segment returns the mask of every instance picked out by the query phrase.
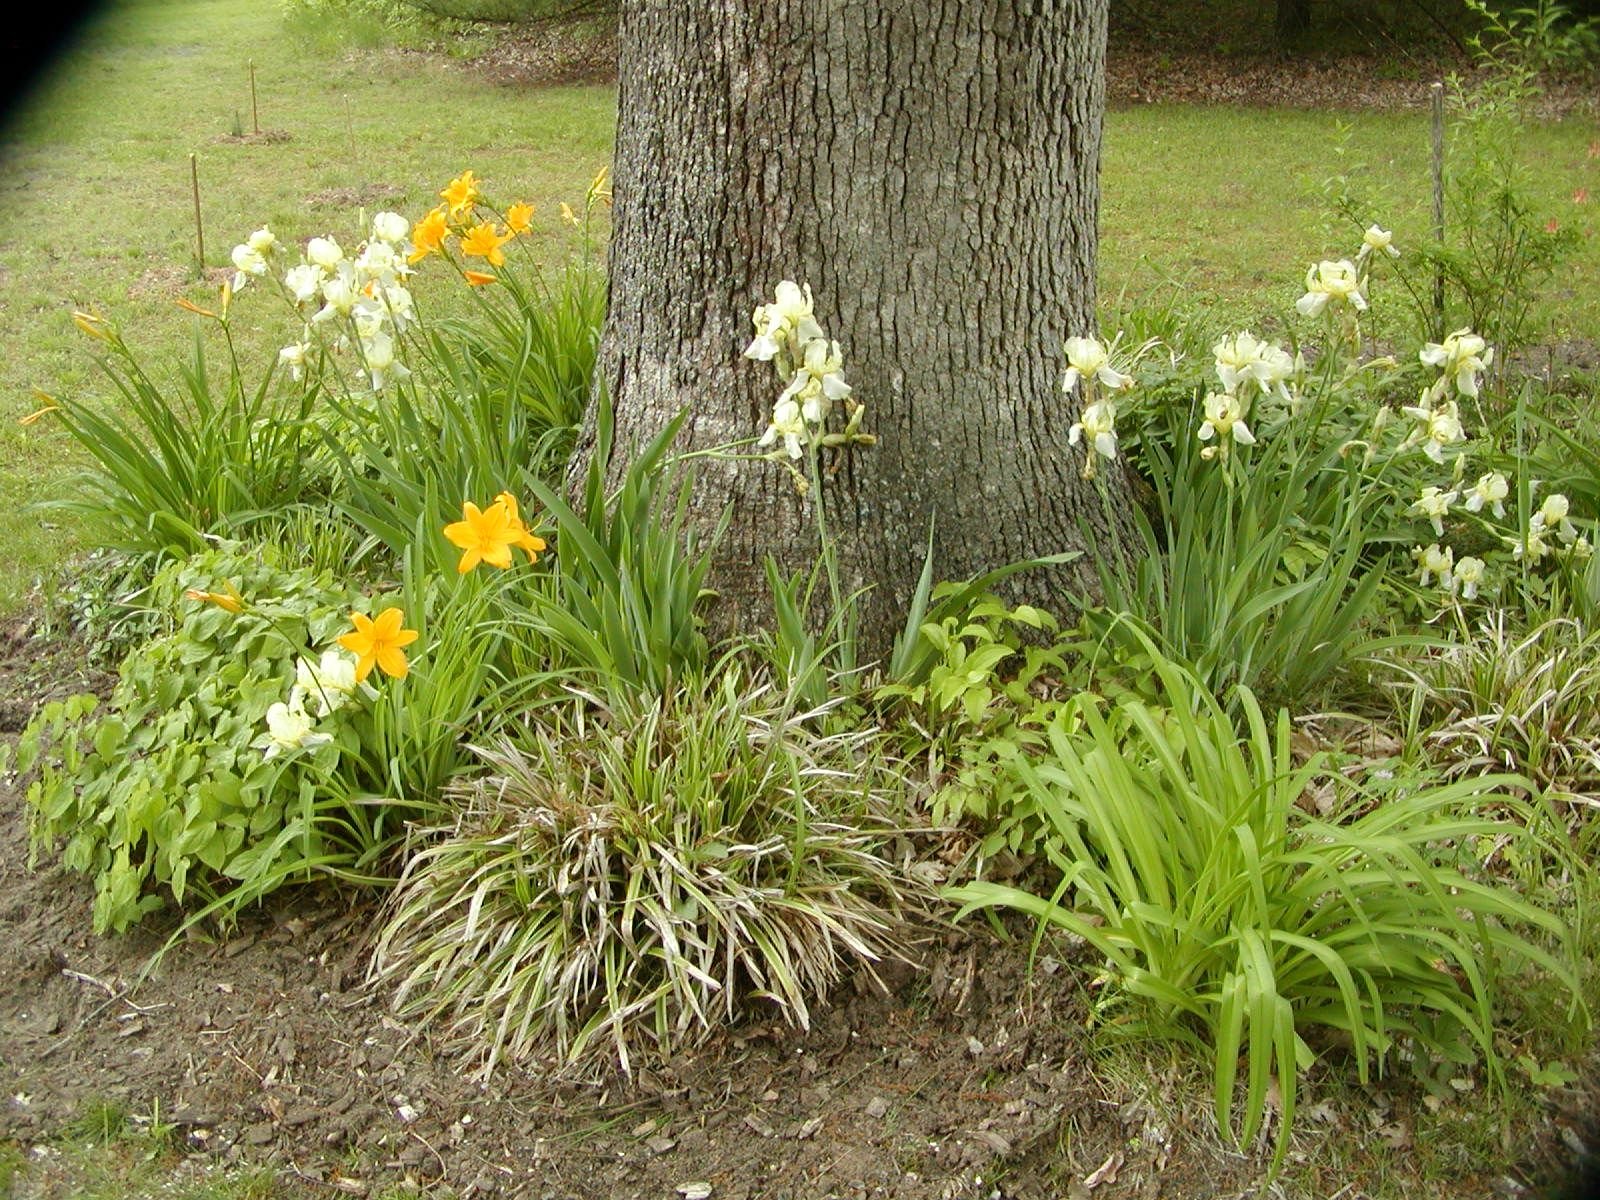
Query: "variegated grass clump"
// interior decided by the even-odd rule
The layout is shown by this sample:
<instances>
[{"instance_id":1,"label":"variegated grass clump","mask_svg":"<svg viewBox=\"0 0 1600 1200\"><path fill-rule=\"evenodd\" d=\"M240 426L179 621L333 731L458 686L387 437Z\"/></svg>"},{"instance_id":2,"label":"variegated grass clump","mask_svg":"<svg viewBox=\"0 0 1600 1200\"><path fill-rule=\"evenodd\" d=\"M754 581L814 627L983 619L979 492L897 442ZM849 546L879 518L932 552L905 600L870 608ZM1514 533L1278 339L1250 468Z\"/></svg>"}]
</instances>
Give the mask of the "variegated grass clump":
<instances>
[{"instance_id":1,"label":"variegated grass clump","mask_svg":"<svg viewBox=\"0 0 1600 1200\"><path fill-rule=\"evenodd\" d=\"M904 917L921 907L919 884L888 856L896 825L895 782L870 730L818 733L819 711L797 712L770 689L743 683L731 667L712 685L607 702L583 694L542 712L518 740L479 751L492 774L461 789L456 823L425 833L392 898L374 956L373 980L394 987L394 1008L479 1059L485 1077L502 1061L538 1057L581 1072L602 1069L610 1057L627 1072L642 1058L690 1048L737 1018L774 1013L800 1028L848 967L905 952Z\"/></svg>"},{"instance_id":2,"label":"variegated grass clump","mask_svg":"<svg viewBox=\"0 0 1600 1200\"><path fill-rule=\"evenodd\" d=\"M1478 632L1411 661L1406 670L1415 689L1401 700L1420 707L1415 714L1430 730L1425 739L1452 775L1507 770L1524 774L1543 787L1573 793L1600 793L1600 635L1571 618L1556 617L1524 630L1511 625L1502 610L1485 619Z\"/></svg>"}]
</instances>

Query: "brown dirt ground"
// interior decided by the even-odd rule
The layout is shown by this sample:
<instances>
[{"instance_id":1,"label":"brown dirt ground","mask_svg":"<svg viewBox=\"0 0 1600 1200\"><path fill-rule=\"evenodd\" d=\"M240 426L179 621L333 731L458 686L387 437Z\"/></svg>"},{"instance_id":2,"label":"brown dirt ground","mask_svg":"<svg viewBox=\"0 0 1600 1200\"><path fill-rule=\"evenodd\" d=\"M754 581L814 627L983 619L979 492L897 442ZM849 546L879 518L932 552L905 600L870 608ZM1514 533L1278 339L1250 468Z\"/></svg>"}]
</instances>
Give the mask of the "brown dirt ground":
<instances>
[{"instance_id":1,"label":"brown dirt ground","mask_svg":"<svg viewBox=\"0 0 1600 1200\"><path fill-rule=\"evenodd\" d=\"M1424 46L1398 57L1395 46L1375 47L1372 53L1290 56L1269 52L1221 55L1196 46L1210 45L1210 38L1190 36L1164 42L1139 31L1119 30L1111 38L1107 56L1107 101L1112 108L1161 103L1384 111L1426 108L1430 103L1430 82L1455 72L1469 74L1465 60L1441 46ZM615 83L616 39L606 31L579 37L560 25L538 25L508 32L482 53L462 66L498 84L515 87ZM1549 118L1600 112L1600 97L1591 79L1549 81L1539 110Z\"/></svg>"}]
</instances>

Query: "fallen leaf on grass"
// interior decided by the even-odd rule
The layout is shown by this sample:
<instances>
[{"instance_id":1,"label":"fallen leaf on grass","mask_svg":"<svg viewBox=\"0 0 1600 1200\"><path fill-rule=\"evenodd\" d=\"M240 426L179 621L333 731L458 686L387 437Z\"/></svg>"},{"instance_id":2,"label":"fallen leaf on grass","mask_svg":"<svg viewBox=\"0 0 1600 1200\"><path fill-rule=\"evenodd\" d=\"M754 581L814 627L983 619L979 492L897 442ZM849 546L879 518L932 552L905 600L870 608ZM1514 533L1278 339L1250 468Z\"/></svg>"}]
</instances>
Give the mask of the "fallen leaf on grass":
<instances>
[{"instance_id":1,"label":"fallen leaf on grass","mask_svg":"<svg viewBox=\"0 0 1600 1200\"><path fill-rule=\"evenodd\" d=\"M985 1129L969 1130L969 1137L981 1142L1001 1156L1009 1155L1013 1149L1009 1140L994 1131Z\"/></svg>"},{"instance_id":2,"label":"fallen leaf on grass","mask_svg":"<svg viewBox=\"0 0 1600 1200\"><path fill-rule=\"evenodd\" d=\"M1098 1168L1083 1180L1083 1188L1091 1190L1103 1184L1110 1183L1115 1183L1118 1173L1125 1160L1124 1154L1119 1151L1109 1156Z\"/></svg>"}]
</instances>

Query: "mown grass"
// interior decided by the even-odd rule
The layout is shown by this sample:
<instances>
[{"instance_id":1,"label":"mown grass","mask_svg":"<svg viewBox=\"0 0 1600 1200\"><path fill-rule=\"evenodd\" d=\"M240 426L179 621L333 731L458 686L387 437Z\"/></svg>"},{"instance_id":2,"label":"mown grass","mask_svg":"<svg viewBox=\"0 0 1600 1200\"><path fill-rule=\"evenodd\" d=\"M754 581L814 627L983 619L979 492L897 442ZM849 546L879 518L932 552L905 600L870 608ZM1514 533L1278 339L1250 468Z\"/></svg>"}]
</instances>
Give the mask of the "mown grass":
<instances>
[{"instance_id":1,"label":"mown grass","mask_svg":"<svg viewBox=\"0 0 1600 1200\"><path fill-rule=\"evenodd\" d=\"M446 1200L457 1193L444 1185L429 1191L408 1181L367 1184L368 1168L356 1163L361 1175L332 1181L266 1165L223 1165L200 1155L188 1154L178 1143L174 1127L160 1123L159 1110L141 1118L112 1101L89 1100L57 1137L31 1144L26 1151L18 1143L0 1141L0 1197L70 1198L74 1200L309 1200L316 1196L348 1194L351 1188L373 1200Z\"/></svg>"},{"instance_id":2,"label":"mown grass","mask_svg":"<svg viewBox=\"0 0 1600 1200\"><path fill-rule=\"evenodd\" d=\"M9 1184L10 1190L0 1190L0 1195L70 1198L74 1200L305 1200L337 1193L322 1181L304 1182L287 1173L264 1167L222 1167L173 1151L152 1151L145 1138L137 1138L109 1143L68 1139L36 1146L26 1155L14 1148L0 1147L0 1185ZM369 1194L376 1200L419 1200L423 1193L411 1188L398 1186Z\"/></svg>"},{"instance_id":3,"label":"mown grass","mask_svg":"<svg viewBox=\"0 0 1600 1200\"><path fill-rule=\"evenodd\" d=\"M173 1126L161 1124L158 1111L140 1119L115 1102L91 1098L54 1140L35 1144L25 1153L16 1143L0 1143L0 1196L69 1196L77 1200L124 1200L160 1196L173 1200L294 1200L303 1193L281 1188L272 1171L253 1167L231 1170L216 1169L198 1160L186 1161L175 1143Z\"/></svg>"},{"instance_id":4,"label":"mown grass","mask_svg":"<svg viewBox=\"0 0 1600 1200\"><path fill-rule=\"evenodd\" d=\"M56 491L77 460L65 434L45 422L23 429L15 421L44 403L34 393L101 388L89 347L69 321L73 308L94 308L115 319L154 360L186 351L197 322L172 304L179 296L208 304L234 242L264 222L285 239L354 231L357 208L421 214L443 181L469 165L509 198L530 198L548 219L560 200L575 200L610 155L615 99L611 88L510 89L485 83L454 58L395 50L328 51L287 35L275 6L238 0L121 0L106 7L6 129L0 156L0 317L11 334L0 372L0 480L0 611L16 610L34 579L79 546L82 530L26 511L27 502ZM1300 263L1350 250L1350 237L1330 231L1319 188L1329 173L1364 163L1354 180L1364 192L1394 197L1390 218L1402 244L1428 227L1428 131L1422 114L1338 115L1318 112L1155 105L1108 114L1102 186L1102 297L1107 309L1177 304L1183 316L1218 329L1286 312L1298 292ZM1543 208L1581 231L1585 241L1535 319L1545 339L1585 336L1600 328L1600 216L1600 131L1591 119L1528 127L1524 143ZM189 155L198 163L209 279L198 277ZM249 63L255 64L263 139L252 136ZM1340 121L1354 121L1345 160L1332 156ZM244 342L262 353L276 346L276 326ZM1585 187L1597 197L1590 207L1572 201Z\"/></svg>"},{"instance_id":5,"label":"mown grass","mask_svg":"<svg viewBox=\"0 0 1600 1200\"><path fill-rule=\"evenodd\" d=\"M289 240L330 232L353 236L359 208L421 214L443 181L470 165L506 198L530 198L553 229L556 202L576 200L610 154L615 98L611 88L510 89L485 83L455 58L396 50L327 51L287 35L275 6L238 0L121 0L106 7L6 129L0 156L0 316L11 335L0 373L0 563L0 611L16 610L35 578L66 558L82 542L82 529L28 512L27 502L56 492L78 460L65 435L46 421L24 428L15 421L43 404L34 391L101 389L91 349L70 323L73 308L95 308L118 322L153 361L185 352L198 324L173 301L211 302L232 244L264 222ZM1351 247L1329 231L1319 186L1339 165L1331 153L1341 119L1355 122L1344 164L1366 163L1355 179L1362 190L1396 197L1390 218L1402 243L1428 225L1427 127L1421 114L1362 115L1158 105L1108 114L1102 187L1102 297L1108 309L1177 304L1184 317L1219 330L1285 312L1297 294L1301 264ZM1542 204L1585 233L1584 244L1537 317L1547 337L1564 338L1600 329L1600 238L1600 160L1589 154L1600 132L1593 121L1574 120L1525 131ZM189 155L198 166L209 278L198 277ZM243 340L265 360L285 327L274 325ZM252 136L249 63L255 64L263 139ZM1594 208L1572 203L1580 187L1597 195Z\"/></svg>"},{"instance_id":6,"label":"mown grass","mask_svg":"<svg viewBox=\"0 0 1600 1200\"><path fill-rule=\"evenodd\" d=\"M65 434L47 421L21 428L16 420L44 404L33 391L103 390L90 344L71 325L73 308L94 308L117 322L154 363L186 352L200 322L174 305L179 297L210 306L233 244L265 222L285 240L329 233L354 241L359 208L422 214L444 182L470 165L503 202L525 198L537 206L545 230L558 230L556 204L581 201L587 183L609 159L614 102L607 88L547 89L536 96L483 83L446 58L394 51L353 52L333 57L303 49L286 35L275 5L235 0L126 0L108 5L25 108L12 115L0 154L0 318L10 335L0 374L0 611L17 609L33 579L79 545L81 531L26 511L27 502L52 494L78 461ZM189 154L196 154L209 278L197 276ZM262 129L288 137L233 139L236 112L252 134L248 64L255 63ZM286 329L276 324L245 342L265 360Z\"/></svg>"},{"instance_id":7,"label":"mown grass","mask_svg":"<svg viewBox=\"0 0 1600 1200\"><path fill-rule=\"evenodd\" d=\"M1361 235L1333 220L1323 199L1322 186L1332 175L1348 173L1354 193L1379 201L1380 218L1402 247L1427 237L1432 219L1429 121L1424 113L1338 113L1303 110L1202 107L1162 104L1111 112L1107 118L1103 149L1100 272L1103 306L1176 298L1185 312L1209 313L1215 325L1257 321L1266 313L1283 323L1301 292L1303 265L1324 257L1353 257ZM1600 126L1592 118L1526 125L1519 148L1526 162L1539 165L1529 188L1536 211L1578 231L1581 243L1535 311L1529 334L1534 342L1595 337L1600 330L1600 296L1592 285L1600 273ZM1342 156L1336 152L1344 124L1350 127Z\"/></svg>"}]
</instances>

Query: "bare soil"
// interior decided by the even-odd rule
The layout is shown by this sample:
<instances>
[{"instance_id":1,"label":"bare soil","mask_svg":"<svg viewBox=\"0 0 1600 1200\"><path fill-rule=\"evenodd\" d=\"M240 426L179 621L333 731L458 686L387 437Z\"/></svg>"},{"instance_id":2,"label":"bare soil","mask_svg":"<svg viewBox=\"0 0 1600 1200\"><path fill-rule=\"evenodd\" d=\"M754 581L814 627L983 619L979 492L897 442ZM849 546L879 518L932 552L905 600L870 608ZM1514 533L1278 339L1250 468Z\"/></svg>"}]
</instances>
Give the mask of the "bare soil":
<instances>
[{"instance_id":1,"label":"bare soil","mask_svg":"<svg viewBox=\"0 0 1600 1200\"><path fill-rule=\"evenodd\" d=\"M1188 28L1183 38L1158 36L1149 29L1114 29L1107 52L1107 101L1112 108L1165 103L1367 111L1394 111L1426 108L1430 103L1430 84L1453 73L1470 76L1470 60L1448 44L1424 42L1402 53L1393 43L1340 54L1287 55L1262 48L1218 54L1216 39ZM615 83L617 47L615 34L608 27L540 24L524 28L511 27L482 53L465 62L465 68L507 87ZM1549 119L1600 112L1600 99L1593 78L1548 80L1538 111Z\"/></svg>"}]
</instances>

